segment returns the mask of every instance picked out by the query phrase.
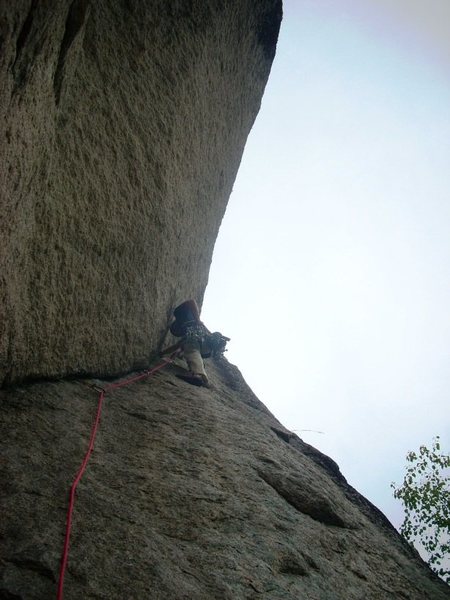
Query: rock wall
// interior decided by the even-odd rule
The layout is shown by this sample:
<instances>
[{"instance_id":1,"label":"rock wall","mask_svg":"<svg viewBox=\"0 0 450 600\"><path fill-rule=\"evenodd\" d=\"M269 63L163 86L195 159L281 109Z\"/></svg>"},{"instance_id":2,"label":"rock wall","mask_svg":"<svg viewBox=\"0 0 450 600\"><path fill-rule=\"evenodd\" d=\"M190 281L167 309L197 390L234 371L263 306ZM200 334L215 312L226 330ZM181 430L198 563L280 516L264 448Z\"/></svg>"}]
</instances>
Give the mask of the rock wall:
<instances>
[{"instance_id":1,"label":"rock wall","mask_svg":"<svg viewBox=\"0 0 450 600\"><path fill-rule=\"evenodd\" d=\"M172 307L189 296L202 301L214 244L247 137L258 110L274 54L281 15L281 0L252 1L190 0L0 0L1 221L0 226L0 384L28 377L57 377L78 373L116 373L148 364L149 356L162 341Z\"/></svg>"},{"instance_id":2,"label":"rock wall","mask_svg":"<svg viewBox=\"0 0 450 600\"><path fill-rule=\"evenodd\" d=\"M44 600L55 598L70 486L86 451L98 397L91 384L104 386L107 375L145 366L163 340L172 308L187 297L203 298L214 242L248 134L257 112L274 53L281 14L280 0L151 0L0 0L1 221L0 226L0 382L11 384L0 391L0 515L0 600ZM208 366L213 389L197 389L175 377L183 365L175 364L155 376L107 394L94 453L78 489L64 597L68 600L257 600L387 600L444 600L449 590L408 547L380 513L346 483L335 463L283 428L249 390L236 368L222 359ZM102 376L102 380L80 378L81 374Z\"/></svg>"},{"instance_id":3,"label":"rock wall","mask_svg":"<svg viewBox=\"0 0 450 600\"><path fill-rule=\"evenodd\" d=\"M65 600L262 600L442 600L450 598L450 588L439 580L393 529L383 515L346 483L335 463L285 429L252 394L235 367L222 360L206 364L214 389L196 388L175 377L183 365L174 365L145 380L107 394L94 452L78 489L64 593ZM55 597L68 500L68 490L86 451L98 395L85 381L22 384L0 394L3 416L0 426L2 445L0 519L0 600L47 600Z\"/></svg>"}]
</instances>

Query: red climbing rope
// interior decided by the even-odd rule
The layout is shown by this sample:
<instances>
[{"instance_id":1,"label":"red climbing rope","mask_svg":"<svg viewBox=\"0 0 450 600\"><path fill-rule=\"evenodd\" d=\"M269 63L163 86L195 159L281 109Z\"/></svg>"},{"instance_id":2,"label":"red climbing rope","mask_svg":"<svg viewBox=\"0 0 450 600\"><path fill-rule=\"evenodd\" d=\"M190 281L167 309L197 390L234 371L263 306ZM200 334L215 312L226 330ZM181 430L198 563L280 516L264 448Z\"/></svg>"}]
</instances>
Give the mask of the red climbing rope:
<instances>
[{"instance_id":1,"label":"red climbing rope","mask_svg":"<svg viewBox=\"0 0 450 600\"><path fill-rule=\"evenodd\" d=\"M105 396L107 392L129 385L135 382L149 377L172 362L173 358L178 351L178 349L165 360L154 368L132 378L107 386L99 391L99 395L95 419L91 431L88 448L81 465L73 482L70 489L69 502L67 513L66 522L65 539L61 559L57 595L57 600L63 600L63 588L66 569L68 561L72 523L72 517L75 500L75 495L76 489L86 469L90 457L94 448L94 444L100 420L103 402Z\"/></svg>"}]
</instances>

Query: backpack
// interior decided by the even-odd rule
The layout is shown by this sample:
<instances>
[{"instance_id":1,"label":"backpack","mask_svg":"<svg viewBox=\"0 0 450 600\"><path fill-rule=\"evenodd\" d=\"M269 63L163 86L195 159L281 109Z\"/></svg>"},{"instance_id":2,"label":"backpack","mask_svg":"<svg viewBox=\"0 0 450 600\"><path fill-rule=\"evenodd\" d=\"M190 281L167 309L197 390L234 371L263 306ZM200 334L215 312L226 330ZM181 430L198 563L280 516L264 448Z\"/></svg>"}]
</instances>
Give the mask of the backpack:
<instances>
[{"instance_id":1,"label":"backpack","mask_svg":"<svg viewBox=\"0 0 450 600\"><path fill-rule=\"evenodd\" d=\"M216 357L223 354L226 350L226 345L230 338L224 336L219 332L215 332L207 335L202 343L202 358Z\"/></svg>"}]
</instances>

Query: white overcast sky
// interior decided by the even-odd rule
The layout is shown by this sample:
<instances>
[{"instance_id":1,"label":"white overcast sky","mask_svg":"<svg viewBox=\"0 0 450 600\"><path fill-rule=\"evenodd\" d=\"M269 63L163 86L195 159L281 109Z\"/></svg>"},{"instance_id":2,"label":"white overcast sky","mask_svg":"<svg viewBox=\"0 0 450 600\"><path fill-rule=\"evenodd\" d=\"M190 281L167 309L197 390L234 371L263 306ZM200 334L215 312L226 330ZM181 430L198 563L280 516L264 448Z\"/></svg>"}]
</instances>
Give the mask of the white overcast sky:
<instances>
[{"instance_id":1,"label":"white overcast sky","mask_svg":"<svg viewBox=\"0 0 450 600\"><path fill-rule=\"evenodd\" d=\"M232 337L227 357L240 368L252 389L286 427L336 460L349 482L379 507L397 527L401 520L401 505L391 497L390 481L402 482L406 453L440 434L445 450L450 448L449 400L450 364L450 0L284 0L284 15L277 52L259 115L251 132L216 246L202 316L208 327Z\"/></svg>"}]
</instances>

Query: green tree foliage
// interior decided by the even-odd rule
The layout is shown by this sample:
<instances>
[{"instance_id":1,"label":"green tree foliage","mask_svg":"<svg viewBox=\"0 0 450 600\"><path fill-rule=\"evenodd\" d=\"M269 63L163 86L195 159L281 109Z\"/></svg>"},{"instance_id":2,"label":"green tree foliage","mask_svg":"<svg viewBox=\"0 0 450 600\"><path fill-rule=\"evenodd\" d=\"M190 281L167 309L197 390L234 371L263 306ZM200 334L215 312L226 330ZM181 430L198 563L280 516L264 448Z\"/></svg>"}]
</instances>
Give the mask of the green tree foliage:
<instances>
[{"instance_id":1,"label":"green tree foliage","mask_svg":"<svg viewBox=\"0 0 450 600\"><path fill-rule=\"evenodd\" d=\"M450 584L450 455L441 453L440 439L436 436L430 449L422 445L418 452L409 452L406 457L408 462L403 484L398 487L392 483L394 497L401 500L404 506L405 516L400 532L408 542L424 549L429 557L428 562L431 568L445 581Z\"/></svg>"}]
</instances>

